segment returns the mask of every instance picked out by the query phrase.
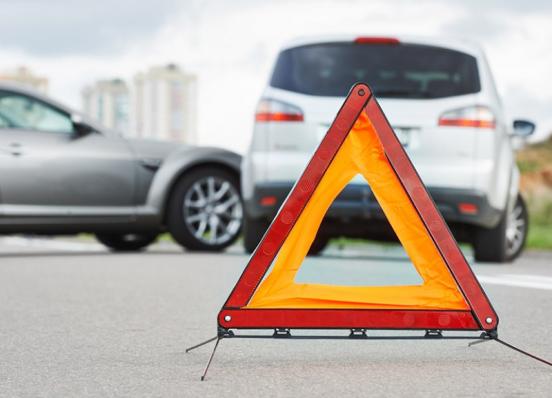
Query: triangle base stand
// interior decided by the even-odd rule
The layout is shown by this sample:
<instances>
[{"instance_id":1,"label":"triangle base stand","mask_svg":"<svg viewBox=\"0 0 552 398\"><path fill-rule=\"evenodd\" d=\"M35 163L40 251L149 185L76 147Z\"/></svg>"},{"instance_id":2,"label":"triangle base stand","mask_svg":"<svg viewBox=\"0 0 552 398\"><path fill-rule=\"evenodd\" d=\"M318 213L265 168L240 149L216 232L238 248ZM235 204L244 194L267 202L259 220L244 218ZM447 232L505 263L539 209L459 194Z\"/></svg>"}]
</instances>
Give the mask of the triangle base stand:
<instances>
[{"instance_id":1,"label":"triangle base stand","mask_svg":"<svg viewBox=\"0 0 552 398\"><path fill-rule=\"evenodd\" d=\"M493 340L496 340L502 344L504 344L498 337L496 331L488 332L482 332L479 336L469 335L444 335L442 330L432 329L426 330L424 335L367 335L367 329L351 329L348 335L291 334L291 329L274 329L273 334L237 334L233 331L219 327L217 336L211 338L205 341L188 348L184 351L187 353L215 341L214 347L200 380L204 381L214 357L219 344L224 339L285 339L308 340L426 340L474 340L467 345L470 347L476 344ZM515 350L530 356L535 357L518 349L514 348ZM539 358L534 358L541 361L547 362ZM505 345L510 346L506 343Z\"/></svg>"},{"instance_id":2,"label":"triangle base stand","mask_svg":"<svg viewBox=\"0 0 552 398\"><path fill-rule=\"evenodd\" d=\"M423 336L418 335L384 336L376 336L367 335L366 329L351 329L350 335L293 335L290 329L274 329L273 335L251 334L236 334L231 330L218 327L218 335L201 343L186 349L186 353L201 347L214 341L216 342L205 369L200 379L204 381L213 359L219 344L223 339L236 338L259 339L281 339L326 340L330 339L335 340L426 340L472 340L476 337L472 335L443 335L442 330L427 330ZM497 331L485 331L480 334L478 338L468 344L468 347L493 340L508 348L547 365L552 366L551 362L512 345L498 338Z\"/></svg>"}]
</instances>

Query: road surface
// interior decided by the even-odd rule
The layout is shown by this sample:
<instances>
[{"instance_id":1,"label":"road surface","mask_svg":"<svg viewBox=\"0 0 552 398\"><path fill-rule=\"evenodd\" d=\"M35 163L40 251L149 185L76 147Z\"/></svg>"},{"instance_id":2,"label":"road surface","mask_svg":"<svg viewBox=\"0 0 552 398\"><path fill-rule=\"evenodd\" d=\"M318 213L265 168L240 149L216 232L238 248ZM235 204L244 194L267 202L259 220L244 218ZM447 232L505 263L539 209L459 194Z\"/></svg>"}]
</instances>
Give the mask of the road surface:
<instances>
[{"instance_id":1,"label":"road surface","mask_svg":"<svg viewBox=\"0 0 552 398\"><path fill-rule=\"evenodd\" d=\"M223 340L205 382L198 381L213 345L185 354L185 348L215 335L216 315L248 259L237 246L220 255L184 253L174 245L163 243L142 254L111 254L92 242L10 238L0 238L0 397L282 397L388 396L428 397L484 396L489 397L552 396L552 369L493 342L489 342L468 348L465 341L425 341ZM500 337L546 358L552 359L552 253L526 253L513 265L474 265L475 270L500 316ZM330 248L322 257L308 260L303 279L316 278L317 274L307 271L314 266L342 276L330 267L337 266L350 270L362 264L371 270L378 284L391 283L416 277L399 249L377 246L362 246L346 249Z\"/></svg>"}]
</instances>

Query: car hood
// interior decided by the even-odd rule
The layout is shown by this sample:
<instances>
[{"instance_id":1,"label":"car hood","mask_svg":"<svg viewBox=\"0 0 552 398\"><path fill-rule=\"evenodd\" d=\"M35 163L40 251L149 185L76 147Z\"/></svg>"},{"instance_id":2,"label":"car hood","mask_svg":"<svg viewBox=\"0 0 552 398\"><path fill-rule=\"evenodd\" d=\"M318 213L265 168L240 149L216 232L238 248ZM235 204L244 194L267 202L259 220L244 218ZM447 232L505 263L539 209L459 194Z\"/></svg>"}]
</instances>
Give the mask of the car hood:
<instances>
[{"instance_id":1,"label":"car hood","mask_svg":"<svg viewBox=\"0 0 552 398\"><path fill-rule=\"evenodd\" d=\"M137 157L151 159L157 159L161 160L166 158L169 154L178 150L189 148L190 146L179 143L163 141L140 139L128 139L127 142Z\"/></svg>"}]
</instances>

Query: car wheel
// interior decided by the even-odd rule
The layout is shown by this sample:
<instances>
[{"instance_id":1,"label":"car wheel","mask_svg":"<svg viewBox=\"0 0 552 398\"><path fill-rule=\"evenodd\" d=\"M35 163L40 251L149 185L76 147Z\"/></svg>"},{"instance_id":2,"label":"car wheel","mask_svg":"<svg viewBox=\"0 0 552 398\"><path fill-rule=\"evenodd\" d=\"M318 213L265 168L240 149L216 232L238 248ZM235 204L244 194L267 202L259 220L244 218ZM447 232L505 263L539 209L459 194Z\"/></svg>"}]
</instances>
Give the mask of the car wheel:
<instances>
[{"instance_id":1,"label":"car wheel","mask_svg":"<svg viewBox=\"0 0 552 398\"><path fill-rule=\"evenodd\" d=\"M181 177L174 189L169 201L167 217L168 230L176 241L184 247L190 250L205 251L220 251L231 245L238 237L241 231L243 212L243 208L239 190L239 184L238 177L225 170L212 167L195 169Z\"/></svg>"},{"instance_id":2,"label":"car wheel","mask_svg":"<svg viewBox=\"0 0 552 398\"><path fill-rule=\"evenodd\" d=\"M330 237L326 235L320 234L316 236L316 237L309 250L308 255L311 256L318 256L327 246L330 240Z\"/></svg>"},{"instance_id":3,"label":"car wheel","mask_svg":"<svg viewBox=\"0 0 552 398\"><path fill-rule=\"evenodd\" d=\"M528 230L528 215L525 203L521 195L518 195L516 202L509 214L504 215L497 226L489 229L481 228L477 231L474 244L475 260L481 262L510 262L517 258L523 250L527 236Z\"/></svg>"},{"instance_id":4,"label":"car wheel","mask_svg":"<svg viewBox=\"0 0 552 398\"><path fill-rule=\"evenodd\" d=\"M139 251L144 249L155 241L158 235L157 233L129 233L125 234L107 233L97 234L96 235L97 240L109 248L113 251L127 252L134 251Z\"/></svg>"},{"instance_id":5,"label":"car wheel","mask_svg":"<svg viewBox=\"0 0 552 398\"><path fill-rule=\"evenodd\" d=\"M250 254L255 250L270 225L268 221L264 219L259 219L251 218L246 215L244 218L243 231L243 240L245 251ZM319 255L327 245L330 239L328 235L318 235L315 239L309 250L308 255L313 256Z\"/></svg>"}]
</instances>

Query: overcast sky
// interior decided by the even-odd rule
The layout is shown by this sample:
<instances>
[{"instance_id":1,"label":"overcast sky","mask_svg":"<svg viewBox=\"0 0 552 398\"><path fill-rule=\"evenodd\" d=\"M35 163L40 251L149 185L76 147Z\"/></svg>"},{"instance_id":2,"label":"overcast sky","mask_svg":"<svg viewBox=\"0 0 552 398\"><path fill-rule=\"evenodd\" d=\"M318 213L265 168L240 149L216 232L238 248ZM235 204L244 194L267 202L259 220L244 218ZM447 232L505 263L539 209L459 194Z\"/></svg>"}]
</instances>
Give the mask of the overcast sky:
<instances>
[{"instance_id":1,"label":"overcast sky","mask_svg":"<svg viewBox=\"0 0 552 398\"><path fill-rule=\"evenodd\" d=\"M486 51L509 116L530 118L538 122L538 135L543 136L552 130L552 1L472 0L455 1L303 0L234 0L230 1L172 0L139 1L0 0L0 70L25 65L50 79L50 94L59 100L81 109L80 91L82 87L99 79L118 77L129 79L137 72L153 65L175 62L199 76L199 125L200 143L223 146L243 152L250 138L254 108L278 50L283 42L296 36L341 33L376 34L384 35L405 34L429 36L448 36L472 39L480 43Z\"/></svg>"}]
</instances>

